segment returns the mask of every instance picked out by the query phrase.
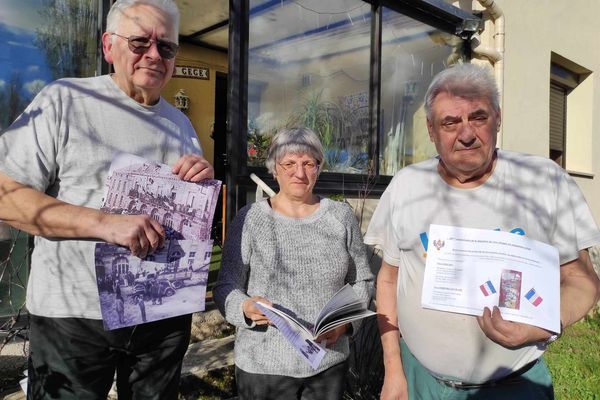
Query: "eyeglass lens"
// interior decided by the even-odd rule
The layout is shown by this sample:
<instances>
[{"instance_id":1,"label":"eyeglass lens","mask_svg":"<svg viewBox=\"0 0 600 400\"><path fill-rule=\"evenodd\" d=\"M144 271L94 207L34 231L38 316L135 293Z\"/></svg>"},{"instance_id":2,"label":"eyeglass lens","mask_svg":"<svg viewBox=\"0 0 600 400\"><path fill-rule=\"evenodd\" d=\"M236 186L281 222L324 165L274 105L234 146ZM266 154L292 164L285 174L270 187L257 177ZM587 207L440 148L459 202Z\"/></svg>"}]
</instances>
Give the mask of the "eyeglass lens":
<instances>
[{"instance_id":1,"label":"eyeglass lens","mask_svg":"<svg viewBox=\"0 0 600 400\"><path fill-rule=\"evenodd\" d=\"M127 38L128 44L131 51L137 54L143 54L147 52L151 46L153 41L147 37L135 36L131 36ZM177 44L159 39L155 41L157 45L157 49L160 56L166 59L170 59L174 58L177 52L179 46Z\"/></svg>"},{"instance_id":2,"label":"eyeglass lens","mask_svg":"<svg viewBox=\"0 0 600 400\"><path fill-rule=\"evenodd\" d=\"M316 164L312 162L304 162L300 164L299 164L295 162L285 162L280 164L284 170L288 173L292 174L297 172L298 168L299 167L300 167L306 172L313 172L317 170L318 164Z\"/></svg>"}]
</instances>

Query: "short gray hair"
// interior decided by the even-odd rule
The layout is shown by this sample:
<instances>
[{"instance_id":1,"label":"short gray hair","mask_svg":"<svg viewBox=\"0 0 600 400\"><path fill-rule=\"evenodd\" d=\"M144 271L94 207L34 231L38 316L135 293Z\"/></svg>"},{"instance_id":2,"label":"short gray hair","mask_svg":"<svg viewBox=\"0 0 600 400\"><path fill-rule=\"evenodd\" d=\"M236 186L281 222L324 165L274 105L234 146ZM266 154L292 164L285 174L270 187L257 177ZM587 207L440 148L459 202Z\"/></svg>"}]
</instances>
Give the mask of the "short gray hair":
<instances>
[{"instance_id":1,"label":"short gray hair","mask_svg":"<svg viewBox=\"0 0 600 400\"><path fill-rule=\"evenodd\" d=\"M169 16L173 24L174 35L178 43L178 38L180 14L178 7L173 0L117 0L111 7L107 15L106 28L107 32L116 32L120 22L121 17L125 10L134 6L143 4L152 6L160 10L168 16Z\"/></svg>"},{"instance_id":2,"label":"short gray hair","mask_svg":"<svg viewBox=\"0 0 600 400\"><path fill-rule=\"evenodd\" d=\"M268 170L271 174L275 174L275 170L276 162L280 160L287 154L291 153L296 154L303 153L307 154L315 159L318 165L322 165L324 158L323 148L318 136L313 130L303 127L287 128L279 130L273 138L270 146L265 164Z\"/></svg>"},{"instance_id":3,"label":"short gray hair","mask_svg":"<svg viewBox=\"0 0 600 400\"><path fill-rule=\"evenodd\" d=\"M435 99L439 94L444 93L471 100L483 98L487 99L495 112L500 113L499 98L498 88L495 79L490 72L490 68L467 63L468 64L458 64L442 71L435 76L430 85L425 95L424 108L426 113L427 119L431 121L432 115L432 106Z\"/></svg>"}]
</instances>

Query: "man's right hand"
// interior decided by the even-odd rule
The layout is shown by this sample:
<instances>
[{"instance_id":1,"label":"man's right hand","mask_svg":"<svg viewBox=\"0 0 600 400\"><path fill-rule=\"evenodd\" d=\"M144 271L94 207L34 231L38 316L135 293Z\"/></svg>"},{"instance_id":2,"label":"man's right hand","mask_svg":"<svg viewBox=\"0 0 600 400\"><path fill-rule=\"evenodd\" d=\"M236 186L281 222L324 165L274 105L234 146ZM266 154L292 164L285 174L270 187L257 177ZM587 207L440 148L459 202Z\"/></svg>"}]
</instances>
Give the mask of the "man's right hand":
<instances>
[{"instance_id":1,"label":"man's right hand","mask_svg":"<svg viewBox=\"0 0 600 400\"><path fill-rule=\"evenodd\" d=\"M405 377L403 373L395 374L392 376L386 373L380 396L380 400L408 400L408 388L407 383Z\"/></svg>"},{"instance_id":2,"label":"man's right hand","mask_svg":"<svg viewBox=\"0 0 600 400\"><path fill-rule=\"evenodd\" d=\"M101 230L101 238L107 242L117 244L128 248L134 256L144 258L165 244L165 232L161 224L147 215L132 215L104 214L100 220Z\"/></svg>"}]
</instances>

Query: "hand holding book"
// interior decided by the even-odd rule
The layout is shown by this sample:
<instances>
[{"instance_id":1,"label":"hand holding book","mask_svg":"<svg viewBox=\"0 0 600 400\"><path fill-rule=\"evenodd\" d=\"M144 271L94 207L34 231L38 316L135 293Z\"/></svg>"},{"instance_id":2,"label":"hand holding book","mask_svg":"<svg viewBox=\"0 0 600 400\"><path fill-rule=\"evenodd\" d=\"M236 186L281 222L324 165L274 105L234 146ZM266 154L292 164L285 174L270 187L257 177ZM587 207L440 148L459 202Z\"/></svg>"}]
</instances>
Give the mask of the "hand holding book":
<instances>
[{"instance_id":1,"label":"hand holding book","mask_svg":"<svg viewBox=\"0 0 600 400\"><path fill-rule=\"evenodd\" d=\"M346 284L333 296L321 310L312 329L306 327L296 319L284 311L269 304L260 302L254 303L263 313L278 329L303 358L313 369L317 369L326 351L318 344L320 339L327 338L327 344L334 344L345 331L348 323L376 314L367 309L367 305L363 303L350 285Z\"/></svg>"},{"instance_id":2,"label":"hand holding book","mask_svg":"<svg viewBox=\"0 0 600 400\"><path fill-rule=\"evenodd\" d=\"M252 296L244 301L242 304L242 308L245 318L253 322L257 325L264 325L271 324L271 321L269 319L261 310L257 305L257 303L265 304L272 307L272 302L263 297L259 296Z\"/></svg>"}]
</instances>

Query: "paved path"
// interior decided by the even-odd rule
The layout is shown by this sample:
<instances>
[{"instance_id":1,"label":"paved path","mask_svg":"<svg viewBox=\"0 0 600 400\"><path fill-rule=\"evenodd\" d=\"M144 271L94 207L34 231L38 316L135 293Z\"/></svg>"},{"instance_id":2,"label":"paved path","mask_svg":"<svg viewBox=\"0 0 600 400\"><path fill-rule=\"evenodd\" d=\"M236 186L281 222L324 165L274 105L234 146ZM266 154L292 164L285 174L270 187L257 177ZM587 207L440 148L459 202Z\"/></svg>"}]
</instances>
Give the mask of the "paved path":
<instances>
[{"instance_id":1,"label":"paved path","mask_svg":"<svg viewBox=\"0 0 600 400\"><path fill-rule=\"evenodd\" d=\"M233 356L234 336L233 335L220 339L208 339L190 345L184 358L182 370L182 377L189 375L194 375L200 378L209 371L222 368L233 365Z\"/></svg>"}]
</instances>

